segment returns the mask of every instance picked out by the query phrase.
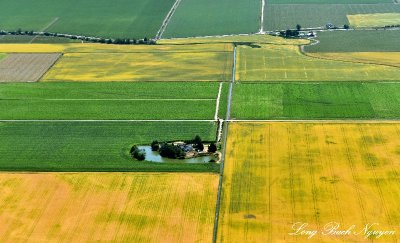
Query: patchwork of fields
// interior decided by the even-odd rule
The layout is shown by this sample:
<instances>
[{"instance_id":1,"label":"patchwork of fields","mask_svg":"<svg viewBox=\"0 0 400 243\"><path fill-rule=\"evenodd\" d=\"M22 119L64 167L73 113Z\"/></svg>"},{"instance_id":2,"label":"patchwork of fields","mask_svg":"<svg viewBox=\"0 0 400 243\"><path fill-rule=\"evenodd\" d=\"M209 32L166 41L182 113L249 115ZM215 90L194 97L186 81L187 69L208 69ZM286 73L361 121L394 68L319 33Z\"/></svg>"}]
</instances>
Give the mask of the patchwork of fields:
<instances>
[{"instance_id":1,"label":"patchwork of fields","mask_svg":"<svg viewBox=\"0 0 400 243\"><path fill-rule=\"evenodd\" d=\"M266 4L264 14L265 21L264 22L264 26L265 30L273 31L276 30L285 30L289 28L294 29L297 24L299 24L304 28L314 28L325 27L326 23L331 23L338 27L342 27L346 24L350 24L346 15L383 13L400 13L400 4L387 3L361 4L341 4L317 4L319 3L300 4L297 0L296 3L290 4Z\"/></svg>"},{"instance_id":2,"label":"patchwork of fields","mask_svg":"<svg viewBox=\"0 0 400 243\"><path fill-rule=\"evenodd\" d=\"M218 176L213 174L131 173L41 173L37 174L0 174L0 183L2 187L0 198L1 211L0 218L0 242L33 241L38 242L49 241L56 242L60 241L79 242L107 241L124 242L210 242L212 237L215 200L218 182Z\"/></svg>"},{"instance_id":3,"label":"patchwork of fields","mask_svg":"<svg viewBox=\"0 0 400 243\"><path fill-rule=\"evenodd\" d=\"M400 219L399 201L400 131L400 31L396 28L370 28L397 24L400 7L397 0L195 0L175 0L60 1L38 0L34 2L5 0L0 3L0 142L0 242L77 242L306 242L397 242ZM160 163L134 160L130 152L133 145L149 145L152 141L167 142L192 140L198 134L206 144L215 141L219 151L218 162L191 163L180 160ZM19 29L112 38L158 38L155 45L121 45L85 43L74 40L45 36L7 35L1 29L13 30ZM315 39L284 38L260 33L296 28L297 23L303 28L318 28ZM331 222L344 230L353 225L358 233L340 237L322 233ZM381 236L365 235L363 228L374 223L372 230L384 230L395 233ZM303 222L309 230L316 230L315 235L291 234ZM324 30L328 22L340 27L350 23L350 30Z\"/></svg>"},{"instance_id":4,"label":"patchwork of fields","mask_svg":"<svg viewBox=\"0 0 400 243\"><path fill-rule=\"evenodd\" d=\"M380 124L362 124L352 123L346 124L322 123L234 123L229 126L229 130L222 196L222 202L219 223L218 242L302 242L306 241L317 242L341 242L345 240L351 242L359 242L364 239L364 234L337 237L330 235L317 234L310 239L305 235L288 235L294 232L292 226L295 222L308 223L307 229L321 231L328 222L336 222L346 229L352 225L356 225L355 231L359 232L368 222L379 222L379 229L396 230L400 222L400 212L397 203L400 199L399 183L399 161L400 125L396 123ZM385 235L380 239L386 242L396 242L398 235Z\"/></svg>"}]
</instances>

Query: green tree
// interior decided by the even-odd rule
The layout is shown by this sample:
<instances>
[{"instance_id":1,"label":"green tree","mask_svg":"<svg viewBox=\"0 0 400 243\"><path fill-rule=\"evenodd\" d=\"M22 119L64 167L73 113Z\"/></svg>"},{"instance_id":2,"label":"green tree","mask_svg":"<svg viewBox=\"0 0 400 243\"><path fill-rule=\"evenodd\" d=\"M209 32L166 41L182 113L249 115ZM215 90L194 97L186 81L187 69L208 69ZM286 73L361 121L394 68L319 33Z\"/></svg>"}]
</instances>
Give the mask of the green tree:
<instances>
[{"instance_id":1,"label":"green tree","mask_svg":"<svg viewBox=\"0 0 400 243\"><path fill-rule=\"evenodd\" d=\"M215 143L211 143L208 148L208 152L211 153L215 153L217 150L217 145L216 147Z\"/></svg>"},{"instance_id":2,"label":"green tree","mask_svg":"<svg viewBox=\"0 0 400 243\"><path fill-rule=\"evenodd\" d=\"M158 151L160 149L160 145L158 141L156 140L154 140L151 144L152 151Z\"/></svg>"},{"instance_id":3,"label":"green tree","mask_svg":"<svg viewBox=\"0 0 400 243\"><path fill-rule=\"evenodd\" d=\"M299 24L296 25L296 30L299 31L301 30L301 25Z\"/></svg>"}]
</instances>

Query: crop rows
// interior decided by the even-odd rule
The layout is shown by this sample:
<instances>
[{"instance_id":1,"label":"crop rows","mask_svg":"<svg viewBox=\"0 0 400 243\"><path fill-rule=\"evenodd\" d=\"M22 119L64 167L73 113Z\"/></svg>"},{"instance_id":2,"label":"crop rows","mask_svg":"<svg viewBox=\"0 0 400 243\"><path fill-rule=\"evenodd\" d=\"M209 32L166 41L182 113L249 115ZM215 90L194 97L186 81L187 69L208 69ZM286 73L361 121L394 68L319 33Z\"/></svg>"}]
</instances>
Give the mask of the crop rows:
<instances>
[{"instance_id":1,"label":"crop rows","mask_svg":"<svg viewBox=\"0 0 400 243\"><path fill-rule=\"evenodd\" d=\"M34 82L39 80L56 61L60 58L61 54L8 54L0 63L0 82Z\"/></svg>"},{"instance_id":2,"label":"crop rows","mask_svg":"<svg viewBox=\"0 0 400 243\"><path fill-rule=\"evenodd\" d=\"M1 227L0 232L0 242L31 241L54 241L84 242L105 241L130 242L182 242L211 241L216 192L218 180L218 176L210 174L177 174L169 173L165 174L143 173L50 173L42 174L0 174L0 182L2 189L0 200L2 211L0 218ZM202 203L200 208L197 203Z\"/></svg>"}]
</instances>

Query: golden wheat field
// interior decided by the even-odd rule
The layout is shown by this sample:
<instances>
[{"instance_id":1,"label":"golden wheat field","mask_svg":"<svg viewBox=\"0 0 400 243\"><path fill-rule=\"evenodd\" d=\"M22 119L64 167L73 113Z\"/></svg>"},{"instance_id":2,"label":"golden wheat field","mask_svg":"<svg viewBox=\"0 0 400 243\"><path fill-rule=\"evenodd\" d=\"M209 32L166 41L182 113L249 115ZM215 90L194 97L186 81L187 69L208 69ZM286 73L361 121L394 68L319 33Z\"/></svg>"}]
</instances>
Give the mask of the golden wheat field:
<instances>
[{"instance_id":1,"label":"golden wheat field","mask_svg":"<svg viewBox=\"0 0 400 243\"><path fill-rule=\"evenodd\" d=\"M353 52L331 53L327 53L321 52L319 53L307 53L307 55L319 58L329 59L341 61L355 62L358 63L375 64L391 66L400 67L400 52Z\"/></svg>"},{"instance_id":2,"label":"golden wheat field","mask_svg":"<svg viewBox=\"0 0 400 243\"><path fill-rule=\"evenodd\" d=\"M400 240L399 235L385 235L376 240L374 234L368 238L364 232L365 228L369 223L367 232L384 231L400 231L400 190L399 186L400 176L400 123L309 123L231 123L229 130L218 233L218 242L373 242L396 242ZM308 235L289 235L301 227L294 224L299 222L309 224L304 228L309 231L318 230L310 240ZM348 229L355 224L351 235L333 236L336 231ZM323 231L330 222L337 222L341 226L335 231ZM375 223L379 224L368 228Z\"/></svg>"},{"instance_id":3,"label":"golden wheat field","mask_svg":"<svg viewBox=\"0 0 400 243\"><path fill-rule=\"evenodd\" d=\"M238 51L237 60L236 79L242 81L353 81L400 80L400 69L396 67L359 63L354 63L337 60L327 60L305 55L300 51L298 46L290 45L260 45L260 48L253 48L246 46L239 46Z\"/></svg>"},{"instance_id":4,"label":"golden wheat field","mask_svg":"<svg viewBox=\"0 0 400 243\"><path fill-rule=\"evenodd\" d=\"M347 17L351 26L356 27L379 27L395 25L399 25L400 23L400 13L375 13L373 14L365 14L347 15Z\"/></svg>"},{"instance_id":5,"label":"golden wheat field","mask_svg":"<svg viewBox=\"0 0 400 243\"><path fill-rule=\"evenodd\" d=\"M1 173L0 178L1 193L0 198L0 242L177 242L210 242L212 237L218 179L217 175L210 174L138 173L43 173L35 174Z\"/></svg>"}]
</instances>

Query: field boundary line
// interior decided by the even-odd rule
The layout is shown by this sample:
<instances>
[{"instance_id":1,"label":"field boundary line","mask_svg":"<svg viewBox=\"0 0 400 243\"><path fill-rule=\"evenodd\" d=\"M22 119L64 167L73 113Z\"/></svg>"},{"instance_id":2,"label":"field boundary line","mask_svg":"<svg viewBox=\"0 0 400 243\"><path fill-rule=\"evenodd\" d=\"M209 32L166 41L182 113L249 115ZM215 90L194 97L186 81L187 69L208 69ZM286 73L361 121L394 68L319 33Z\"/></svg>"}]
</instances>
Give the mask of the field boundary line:
<instances>
[{"instance_id":1,"label":"field boundary line","mask_svg":"<svg viewBox=\"0 0 400 243\"><path fill-rule=\"evenodd\" d=\"M161 39L161 38L174 14L178 7L181 1L182 0L176 0L172 7L171 8L167 15L163 21L161 26L156 35L155 40L157 40Z\"/></svg>"},{"instance_id":2,"label":"field boundary line","mask_svg":"<svg viewBox=\"0 0 400 243\"><path fill-rule=\"evenodd\" d=\"M49 24L40 30L40 32L44 32L45 31L53 25L60 19L59 17L55 17ZM39 35L35 35L29 42L29 44L32 44L33 42Z\"/></svg>"},{"instance_id":3,"label":"field boundary line","mask_svg":"<svg viewBox=\"0 0 400 243\"><path fill-rule=\"evenodd\" d=\"M53 64L49 66L47 70L42 74L43 75L39 77L35 82L40 82L51 69L61 60L64 54L63 53L59 53L59 57L58 55L57 61L56 59Z\"/></svg>"},{"instance_id":4,"label":"field boundary line","mask_svg":"<svg viewBox=\"0 0 400 243\"><path fill-rule=\"evenodd\" d=\"M164 98L166 99L161 98L157 98L153 99L149 98L136 98L128 99L130 98L124 99L117 99L119 98L114 99L110 98L112 99L43 99L43 100L50 101L154 101L152 100L157 101L213 101L216 99L208 98L201 99L191 98L186 99L182 98ZM30 100L35 100L37 99L27 99ZM37 100L42 100L41 98ZM25 99L20 99L23 100Z\"/></svg>"},{"instance_id":5,"label":"field boundary line","mask_svg":"<svg viewBox=\"0 0 400 243\"><path fill-rule=\"evenodd\" d=\"M264 27L264 15L265 1L267 0L261 0L261 9L260 24L259 34L265 34Z\"/></svg>"},{"instance_id":6,"label":"field boundary line","mask_svg":"<svg viewBox=\"0 0 400 243\"><path fill-rule=\"evenodd\" d=\"M214 120L218 120L218 116L220 103L220 99L222 90L222 83L223 85L222 81L219 85L219 88L216 101L216 108L214 118Z\"/></svg>"},{"instance_id":7,"label":"field boundary line","mask_svg":"<svg viewBox=\"0 0 400 243\"><path fill-rule=\"evenodd\" d=\"M42 119L44 120L37 119L33 119L31 120L0 120L0 122L10 122L8 123L14 122L18 122L22 123L27 122L215 122L215 120L197 120L183 119L181 120L175 119L167 120L169 119L161 120L142 119L134 120L100 120L92 119L72 120L60 120Z\"/></svg>"}]
</instances>

